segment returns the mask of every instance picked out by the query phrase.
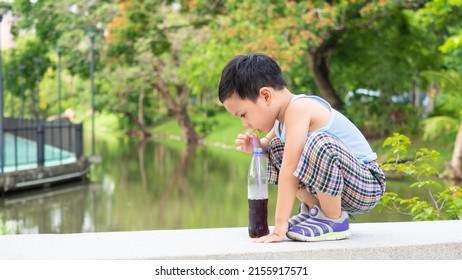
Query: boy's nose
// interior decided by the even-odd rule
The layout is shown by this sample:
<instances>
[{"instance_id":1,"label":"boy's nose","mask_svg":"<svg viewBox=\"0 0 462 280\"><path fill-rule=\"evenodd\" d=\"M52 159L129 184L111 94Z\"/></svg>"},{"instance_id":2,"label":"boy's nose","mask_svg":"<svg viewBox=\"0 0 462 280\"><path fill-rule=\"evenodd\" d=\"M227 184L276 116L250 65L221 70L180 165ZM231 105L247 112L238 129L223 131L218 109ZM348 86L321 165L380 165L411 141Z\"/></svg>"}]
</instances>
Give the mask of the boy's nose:
<instances>
[{"instance_id":1,"label":"boy's nose","mask_svg":"<svg viewBox=\"0 0 462 280\"><path fill-rule=\"evenodd\" d=\"M243 122L243 126L246 128L250 128L250 124L248 122L244 121L241 122Z\"/></svg>"}]
</instances>

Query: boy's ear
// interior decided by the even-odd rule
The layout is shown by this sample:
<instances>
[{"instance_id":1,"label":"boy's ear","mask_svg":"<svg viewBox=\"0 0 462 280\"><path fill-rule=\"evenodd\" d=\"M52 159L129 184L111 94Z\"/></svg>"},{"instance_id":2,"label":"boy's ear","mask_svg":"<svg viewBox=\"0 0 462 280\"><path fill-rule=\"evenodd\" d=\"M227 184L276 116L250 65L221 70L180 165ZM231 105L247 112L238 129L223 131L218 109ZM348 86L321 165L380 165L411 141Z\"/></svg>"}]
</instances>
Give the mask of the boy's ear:
<instances>
[{"instance_id":1,"label":"boy's ear","mask_svg":"<svg viewBox=\"0 0 462 280\"><path fill-rule=\"evenodd\" d=\"M269 105L272 101L273 97L273 92L272 88L268 87L261 87L259 93L261 98L263 98L264 102Z\"/></svg>"}]
</instances>

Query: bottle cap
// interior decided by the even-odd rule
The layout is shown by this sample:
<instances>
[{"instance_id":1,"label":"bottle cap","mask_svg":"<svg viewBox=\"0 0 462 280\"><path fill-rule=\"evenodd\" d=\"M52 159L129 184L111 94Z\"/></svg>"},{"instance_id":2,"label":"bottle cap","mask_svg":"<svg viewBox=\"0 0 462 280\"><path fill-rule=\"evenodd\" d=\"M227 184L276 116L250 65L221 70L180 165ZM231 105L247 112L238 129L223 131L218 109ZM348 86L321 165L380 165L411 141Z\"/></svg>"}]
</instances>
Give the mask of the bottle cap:
<instances>
[{"instance_id":1,"label":"bottle cap","mask_svg":"<svg viewBox=\"0 0 462 280\"><path fill-rule=\"evenodd\" d=\"M254 155L263 155L263 149L261 148L254 148L253 152L251 153Z\"/></svg>"}]
</instances>

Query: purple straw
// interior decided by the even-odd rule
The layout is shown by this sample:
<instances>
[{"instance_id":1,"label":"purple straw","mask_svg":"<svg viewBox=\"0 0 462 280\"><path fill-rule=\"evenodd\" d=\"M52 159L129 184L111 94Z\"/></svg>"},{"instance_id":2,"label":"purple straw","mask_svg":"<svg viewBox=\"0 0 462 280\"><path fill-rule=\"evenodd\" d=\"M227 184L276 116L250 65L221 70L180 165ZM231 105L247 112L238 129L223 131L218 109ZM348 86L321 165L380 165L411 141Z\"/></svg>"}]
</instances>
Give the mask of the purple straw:
<instances>
[{"instance_id":1,"label":"purple straw","mask_svg":"<svg viewBox=\"0 0 462 280\"><path fill-rule=\"evenodd\" d=\"M257 175L259 188L260 198L263 198L263 192L262 183L260 162L259 157L255 154L254 153L255 162L256 160L257 170ZM254 146L253 151L256 152L257 150L257 136L255 135L254 134L252 138L253 148Z\"/></svg>"},{"instance_id":2,"label":"purple straw","mask_svg":"<svg viewBox=\"0 0 462 280\"><path fill-rule=\"evenodd\" d=\"M252 137L253 151L256 152L257 150L257 137L258 136L254 135Z\"/></svg>"}]
</instances>

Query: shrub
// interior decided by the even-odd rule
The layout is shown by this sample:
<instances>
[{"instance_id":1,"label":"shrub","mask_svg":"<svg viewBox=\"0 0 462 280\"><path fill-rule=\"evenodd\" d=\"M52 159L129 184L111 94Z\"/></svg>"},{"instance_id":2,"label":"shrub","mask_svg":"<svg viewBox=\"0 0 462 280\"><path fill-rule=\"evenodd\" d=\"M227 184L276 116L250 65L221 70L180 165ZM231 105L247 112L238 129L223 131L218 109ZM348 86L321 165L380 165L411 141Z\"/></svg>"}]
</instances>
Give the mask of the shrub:
<instances>
[{"instance_id":1,"label":"shrub","mask_svg":"<svg viewBox=\"0 0 462 280\"><path fill-rule=\"evenodd\" d=\"M427 190L430 198L428 202L419 197L405 198L401 198L398 194L391 192L386 192L383 197L378 206L379 211L383 210L401 213L411 215L415 221L428 220L451 220L462 219L462 188L459 186L444 186L433 178L438 176L438 171L434 164L439 160L439 153L434 150L430 150L426 148L420 148L411 159L408 154L408 148L411 143L408 137L395 132L392 136L387 138L382 146L391 148L391 155L387 162L381 165L384 171L402 174L412 178L415 182L409 188L422 188Z\"/></svg>"}]
</instances>

